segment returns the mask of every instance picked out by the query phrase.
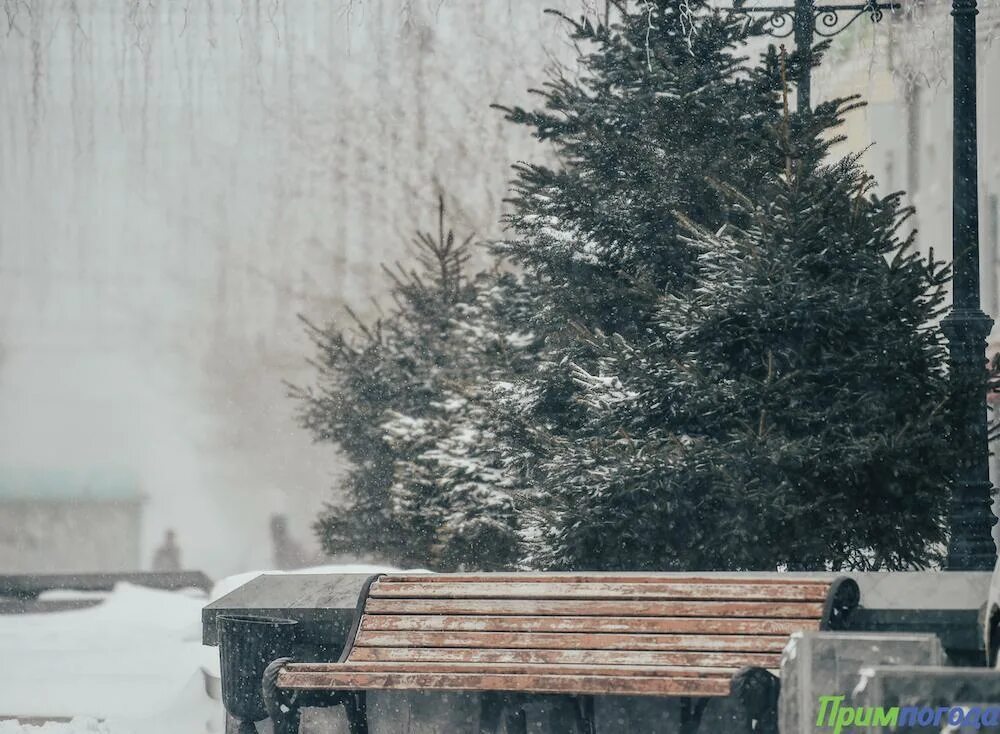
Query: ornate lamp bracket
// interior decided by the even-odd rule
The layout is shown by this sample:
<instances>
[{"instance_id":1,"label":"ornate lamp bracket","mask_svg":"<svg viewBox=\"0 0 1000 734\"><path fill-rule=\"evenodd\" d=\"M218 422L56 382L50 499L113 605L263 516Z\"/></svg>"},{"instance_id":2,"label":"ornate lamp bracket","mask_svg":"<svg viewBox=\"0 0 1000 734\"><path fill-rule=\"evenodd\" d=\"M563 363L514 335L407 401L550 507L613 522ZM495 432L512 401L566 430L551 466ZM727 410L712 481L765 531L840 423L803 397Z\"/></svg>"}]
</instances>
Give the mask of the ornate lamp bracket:
<instances>
[{"instance_id":1,"label":"ornate lamp bracket","mask_svg":"<svg viewBox=\"0 0 1000 734\"><path fill-rule=\"evenodd\" d=\"M881 21L886 10L897 10L901 8L901 4L894 2L877 2L873 0L867 0L864 4L846 5L813 5L811 9L813 17L812 27L816 35L827 38L834 37L848 28L860 17L867 15L872 23ZM750 15L765 15L764 32L775 38L786 38L792 36L795 30L795 18L797 11L796 6L748 6L743 3L736 3L732 11L739 14Z\"/></svg>"}]
</instances>

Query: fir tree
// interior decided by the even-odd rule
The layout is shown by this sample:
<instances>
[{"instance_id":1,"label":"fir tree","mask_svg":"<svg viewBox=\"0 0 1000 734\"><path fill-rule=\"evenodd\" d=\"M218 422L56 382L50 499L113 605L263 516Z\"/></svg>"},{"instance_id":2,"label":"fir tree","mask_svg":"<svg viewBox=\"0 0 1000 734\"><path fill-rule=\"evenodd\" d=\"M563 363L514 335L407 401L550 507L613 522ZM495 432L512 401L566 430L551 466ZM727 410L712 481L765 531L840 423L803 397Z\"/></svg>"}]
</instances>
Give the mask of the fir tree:
<instances>
[{"instance_id":1,"label":"fir tree","mask_svg":"<svg viewBox=\"0 0 1000 734\"><path fill-rule=\"evenodd\" d=\"M386 270L396 308L372 325L355 318L353 333L307 325L318 351L316 384L309 389L295 388L292 393L302 401L301 422L318 440L336 443L351 462L341 501L328 504L315 525L326 552L374 555L390 562L444 568L497 568L512 564L517 556L518 536L511 484L493 452L494 440L484 433L482 414L490 406L488 375L514 369L515 358L532 340L510 326L518 307L518 281L514 276L492 271L469 278L465 272L471 237L460 243L444 226L444 203L440 203L438 234L418 233L414 243L419 268Z\"/></svg>"},{"instance_id":2,"label":"fir tree","mask_svg":"<svg viewBox=\"0 0 1000 734\"><path fill-rule=\"evenodd\" d=\"M451 321L452 359L447 379L440 381L440 396L416 426L411 415L394 414L384 426L392 446L404 459L396 461L393 492L400 514L412 517L413 525L422 522L429 512L427 497L435 497L434 541L430 556L435 567L455 569L501 569L516 565L521 560L520 515L530 503L530 491L520 480L522 475L502 459L512 448L498 428L504 426L503 414L495 408L507 378L530 371L538 342L532 333L523 330L531 303L519 277L495 269L479 274L473 281L475 297L459 305Z\"/></svg>"},{"instance_id":3,"label":"fir tree","mask_svg":"<svg viewBox=\"0 0 1000 734\"><path fill-rule=\"evenodd\" d=\"M520 166L510 240L496 249L522 265L539 290L534 326L546 341L537 372L512 384L508 425L519 425L515 445L539 501L524 523L528 564L551 568L741 569L746 568L901 568L931 563L942 536L942 516L953 452L946 443L948 428L941 335L930 324L938 314L944 271L914 254L911 241L897 235L908 213L897 195L877 199L856 161L824 165L840 121L856 102L838 99L793 117L782 100L787 61L771 48L753 70L737 55L745 31L732 20L702 4L666 1L622 7L621 21L609 28L573 23L573 40L588 47L579 79L555 78L543 93L544 110L507 110L512 121L529 125L558 152L560 167Z\"/></svg>"},{"instance_id":4,"label":"fir tree","mask_svg":"<svg viewBox=\"0 0 1000 734\"><path fill-rule=\"evenodd\" d=\"M752 72L740 52L756 26L718 12L703 0L661 0L645 3L620 3L615 23L595 26L585 18L578 22L565 18L573 42L581 49L578 75L556 74L539 93L544 103L540 109L504 108L509 121L524 125L554 149L559 165L518 164L512 212L506 220L514 236L495 245L496 253L523 268L536 292L532 327L546 343L533 374L512 384L508 423L522 425L512 439L525 462L527 483L544 481L543 463L558 460L562 448L591 438L568 363L591 367L598 356L582 333L618 333L638 341L649 337L657 296L664 288L688 288L695 271L695 255L680 235L678 210L715 227L738 215L712 181L721 179L751 194L767 172L781 165L780 152L765 143L781 112L776 96L781 80L774 54Z\"/></svg>"},{"instance_id":5,"label":"fir tree","mask_svg":"<svg viewBox=\"0 0 1000 734\"><path fill-rule=\"evenodd\" d=\"M941 540L948 471L956 450L948 444L947 390L940 333L934 325L946 271L920 258L900 232L908 214L899 194L878 198L855 159L825 164L839 122L855 102L839 99L793 117L783 103L785 61L772 48L753 69L738 54L750 28L696 0L619 4L620 19L610 27L571 23L573 40L583 48L579 78L554 77L543 93L543 110L506 109L507 117L553 145L560 165L518 167L510 238L494 250L517 265L517 275L494 270L467 280L441 225L436 252L423 273L396 277L397 311L355 343L332 331L314 330L321 355L319 385L306 398L305 421L320 438L340 442L355 461L347 507L328 509L318 526L330 551L377 549L386 557L447 568L499 568L515 565L554 568L904 568L930 563Z\"/></svg>"},{"instance_id":6,"label":"fir tree","mask_svg":"<svg viewBox=\"0 0 1000 734\"><path fill-rule=\"evenodd\" d=\"M633 567L695 569L903 569L933 564L942 543L949 471L956 458L948 440L947 383L942 335L934 322L941 312L947 270L915 253L912 236L899 236L909 213L898 193L881 198L871 195L872 183L853 157L825 166L830 140L822 137L852 105L837 100L777 127L774 145L786 158L786 166L767 175L754 198L719 186L746 215L744 225L710 229L682 218L698 265L693 287L660 295L652 341L634 342L620 335L598 339L603 354L597 370L575 369L594 439L549 463L553 490L545 517L547 533L535 552L539 562L553 567Z\"/></svg>"},{"instance_id":7,"label":"fir tree","mask_svg":"<svg viewBox=\"0 0 1000 734\"><path fill-rule=\"evenodd\" d=\"M756 27L713 10L707 2L663 0L646 3L618 3L617 21L608 26L567 20L573 42L581 49L578 76L555 75L543 89L541 109L504 108L510 121L524 125L555 150L559 166L518 165L512 213L507 220L515 236L496 245L495 251L524 268L536 302L531 326L545 341L534 372L510 381L504 402L507 437L523 473L523 484L536 486L540 497L555 496L573 486L600 487L607 492L609 517L616 514L615 497L632 489L616 489L620 469L609 456L587 456L587 451L604 439L609 427L594 422L585 408L587 396L573 373L598 374L601 355L598 336L616 334L641 352L655 335L658 299L664 289L687 290L697 273L697 253L684 238L678 211L714 227L745 215L720 191L716 181L726 181L753 196L768 173L783 165L782 151L768 142L782 114L777 95L781 82L777 55L769 54L759 68L750 69L741 49ZM527 532L532 539L544 537L551 529L536 517Z\"/></svg>"}]
</instances>

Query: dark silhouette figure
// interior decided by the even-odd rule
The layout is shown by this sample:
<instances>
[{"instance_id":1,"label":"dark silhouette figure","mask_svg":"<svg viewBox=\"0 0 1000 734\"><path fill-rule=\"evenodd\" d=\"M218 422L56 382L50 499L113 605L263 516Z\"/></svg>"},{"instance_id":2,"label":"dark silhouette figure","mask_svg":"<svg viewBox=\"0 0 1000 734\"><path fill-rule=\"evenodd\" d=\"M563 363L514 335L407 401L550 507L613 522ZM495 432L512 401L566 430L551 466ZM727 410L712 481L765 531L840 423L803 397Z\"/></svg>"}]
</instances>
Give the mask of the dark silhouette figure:
<instances>
[{"instance_id":1,"label":"dark silhouette figure","mask_svg":"<svg viewBox=\"0 0 1000 734\"><path fill-rule=\"evenodd\" d=\"M154 553L152 564L152 570L156 572L172 572L181 570L181 560L180 549L175 540L175 534L173 530L167 530L163 544Z\"/></svg>"},{"instance_id":2,"label":"dark silhouette figure","mask_svg":"<svg viewBox=\"0 0 1000 734\"><path fill-rule=\"evenodd\" d=\"M279 513L271 516L270 522L272 543L273 563L275 568L281 570L288 570L302 567L305 561L303 549L289 534L287 524L287 518Z\"/></svg>"}]
</instances>

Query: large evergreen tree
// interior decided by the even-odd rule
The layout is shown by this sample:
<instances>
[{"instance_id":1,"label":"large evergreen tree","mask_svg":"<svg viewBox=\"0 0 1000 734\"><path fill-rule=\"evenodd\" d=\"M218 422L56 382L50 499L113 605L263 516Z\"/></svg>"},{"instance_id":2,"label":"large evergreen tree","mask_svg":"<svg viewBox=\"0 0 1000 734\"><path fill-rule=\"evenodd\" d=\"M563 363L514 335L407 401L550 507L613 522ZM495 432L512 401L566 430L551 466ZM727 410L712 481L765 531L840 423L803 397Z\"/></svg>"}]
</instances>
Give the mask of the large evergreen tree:
<instances>
[{"instance_id":1,"label":"large evergreen tree","mask_svg":"<svg viewBox=\"0 0 1000 734\"><path fill-rule=\"evenodd\" d=\"M580 50L577 75L555 74L540 92L543 104L538 109L504 108L509 121L526 126L555 152L556 165L518 164L508 223L513 236L495 246L496 253L523 268L538 291L531 327L546 341L535 372L512 386L510 423L523 423L516 439L520 455L527 457L525 481L545 487L544 463L558 457L564 446L587 441L591 435L568 364L590 365L598 356L586 333L619 333L637 341L648 338L658 294L665 288L688 288L695 271L695 254L682 238L676 212L683 212L715 227L737 215L713 181L724 180L751 194L767 172L780 165L780 156L766 141L781 112L775 94L781 78L773 55L752 72L742 52L756 27L716 11L704 0L658 0L638 3L621 2L610 26L566 19L571 38Z\"/></svg>"},{"instance_id":2,"label":"large evergreen tree","mask_svg":"<svg viewBox=\"0 0 1000 734\"><path fill-rule=\"evenodd\" d=\"M896 193L882 198L870 195L870 182L853 157L828 166L819 162L825 144L815 138L803 140L785 172L772 173L756 201L731 193L750 218L746 227L728 226L717 232L687 223L700 265L694 287L682 294L668 291L660 296L655 339L638 347L622 337L601 340L604 351L596 374L576 368L596 438L585 445L574 445L549 465L554 493L549 497L546 538L536 554L544 564L557 567L900 569L931 564L941 546L949 472L954 460L948 441L947 383L942 335L933 322L941 311L946 270L914 252L912 236L898 235L909 213ZM818 109L818 118L833 111L835 103Z\"/></svg>"},{"instance_id":3,"label":"large evergreen tree","mask_svg":"<svg viewBox=\"0 0 1000 734\"><path fill-rule=\"evenodd\" d=\"M506 425L518 428L509 439L523 471L523 484L536 486L540 496L553 496L589 473L576 451L605 436L605 427L595 424L584 409L584 391L574 378L573 367L595 374L601 354L597 336L613 333L637 346L654 338L658 298L664 289L689 289L697 270L696 253L684 238L678 211L714 227L743 215L720 191L717 181L725 181L753 195L767 173L782 165L780 151L767 143L782 114L777 96L781 81L776 55L766 56L762 66L751 69L742 49L756 27L716 11L705 1L659 0L647 3L617 3L616 20L608 26L566 19L572 40L581 50L578 75L556 74L540 92L543 104L539 109L504 108L510 121L527 126L556 152L557 165L521 164L517 166L512 212L507 221L513 236L495 246L497 253L523 267L536 294L531 328L545 340L535 371L511 382L505 399ZM543 538L549 529L540 521L528 531L532 538Z\"/></svg>"},{"instance_id":4,"label":"large evergreen tree","mask_svg":"<svg viewBox=\"0 0 1000 734\"><path fill-rule=\"evenodd\" d=\"M646 568L907 567L932 561L939 540L949 461L940 333L929 325L940 303L941 271L918 258L896 234L906 215L897 195L873 200L857 163L823 166L840 119L854 104L841 99L792 117L782 107L783 80L796 62L770 50L752 70L737 56L742 28L704 4L667 1L624 7L620 23L610 28L573 24L574 39L589 47L579 79L556 78L545 91L542 111L508 110L511 120L530 125L559 152L560 167L522 166L518 171L512 239L496 248L522 265L540 287L535 329L546 338L537 373L515 382L509 404L525 441L517 446L541 501L525 527L531 565L555 568Z\"/></svg>"},{"instance_id":5,"label":"large evergreen tree","mask_svg":"<svg viewBox=\"0 0 1000 734\"><path fill-rule=\"evenodd\" d=\"M661 0L622 4L618 20L610 26L566 19L572 41L581 49L577 75L555 74L540 91L543 104L539 109L503 108L509 121L524 126L554 150L557 165L517 164L512 211L507 221L516 236L497 245L496 250L522 264L542 280L546 293L544 314L555 333L574 323L614 331L641 331L651 303L660 289L685 283L694 273L694 255L681 238L676 211L706 223L724 223L732 215L729 203L712 182L718 178L749 192L781 161L772 147L763 144L781 113L775 94L781 84L775 60L750 74L743 48L756 26L713 10L705 0Z\"/></svg>"}]
</instances>

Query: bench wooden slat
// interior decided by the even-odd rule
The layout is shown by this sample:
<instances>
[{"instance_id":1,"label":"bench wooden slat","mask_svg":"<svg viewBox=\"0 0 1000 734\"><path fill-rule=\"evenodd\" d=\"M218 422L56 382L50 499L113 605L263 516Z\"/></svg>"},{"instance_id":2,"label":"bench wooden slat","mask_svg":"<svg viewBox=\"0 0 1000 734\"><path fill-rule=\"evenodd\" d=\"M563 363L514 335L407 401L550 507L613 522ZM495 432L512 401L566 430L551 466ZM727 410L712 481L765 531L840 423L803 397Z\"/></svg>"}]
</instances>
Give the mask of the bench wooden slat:
<instances>
[{"instance_id":1,"label":"bench wooden slat","mask_svg":"<svg viewBox=\"0 0 1000 734\"><path fill-rule=\"evenodd\" d=\"M719 677L728 678L737 672L739 668L729 668L686 666L563 665L547 664L435 662L346 662L342 663L291 663L285 666L281 675L292 673L383 672L423 672L472 673L543 674L574 675L593 675L657 677Z\"/></svg>"},{"instance_id":2,"label":"bench wooden slat","mask_svg":"<svg viewBox=\"0 0 1000 734\"><path fill-rule=\"evenodd\" d=\"M823 603L683 601L605 601L513 599L484 600L480 599L422 599L368 598L365 614L435 614L458 615L519 615L635 617L660 617L679 616L702 617L776 617L786 619L820 619L823 611Z\"/></svg>"},{"instance_id":3,"label":"bench wooden slat","mask_svg":"<svg viewBox=\"0 0 1000 734\"><path fill-rule=\"evenodd\" d=\"M780 654L747 652L739 653L673 651L633 651L580 649L573 650L489 649L437 648L394 648L360 647L352 650L348 662L370 662L381 661L404 662L457 662L531 664L656 665L736 668L755 666L771 669L780 666Z\"/></svg>"},{"instance_id":4,"label":"bench wooden slat","mask_svg":"<svg viewBox=\"0 0 1000 734\"><path fill-rule=\"evenodd\" d=\"M564 675L459 674L390 672L383 673L337 672L333 673L287 673L282 680L282 685L296 689L345 690L389 689L402 690L463 690L526 691L546 693L721 697L729 694L730 680L723 678L691 678L619 677Z\"/></svg>"},{"instance_id":5,"label":"bench wooden slat","mask_svg":"<svg viewBox=\"0 0 1000 734\"><path fill-rule=\"evenodd\" d=\"M381 575L382 582L457 583L507 582L526 583L551 583L555 582L572 583L646 583L661 584L666 582L689 584L733 584L733 576L712 576L633 572L588 574L571 572L523 573L499 573L465 574L452 573L444 574L395 573ZM739 583L755 584L829 587L831 580L806 577L775 578L771 577L743 577Z\"/></svg>"},{"instance_id":6,"label":"bench wooden slat","mask_svg":"<svg viewBox=\"0 0 1000 734\"><path fill-rule=\"evenodd\" d=\"M755 636L622 634L612 633L539 633L468 632L362 631L355 637L355 647L408 647L442 648L456 647L479 648L659 650L781 652L787 641L786 636Z\"/></svg>"},{"instance_id":7,"label":"bench wooden slat","mask_svg":"<svg viewBox=\"0 0 1000 734\"><path fill-rule=\"evenodd\" d=\"M789 601L824 602L829 587L819 584L790 585L786 584L736 583L720 583L702 584L679 581L640 584L595 582L578 583L555 581L546 584L511 582L458 582L440 581L434 582L380 581L371 584L369 597L479 599L576 599L599 600L680 600Z\"/></svg>"},{"instance_id":8,"label":"bench wooden slat","mask_svg":"<svg viewBox=\"0 0 1000 734\"><path fill-rule=\"evenodd\" d=\"M544 616L416 615L365 614L359 629L369 631L473 631L488 632L618 632L774 635L789 635L806 627L801 619L674 617L643 617ZM819 629L818 619L811 629Z\"/></svg>"}]
</instances>

